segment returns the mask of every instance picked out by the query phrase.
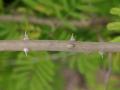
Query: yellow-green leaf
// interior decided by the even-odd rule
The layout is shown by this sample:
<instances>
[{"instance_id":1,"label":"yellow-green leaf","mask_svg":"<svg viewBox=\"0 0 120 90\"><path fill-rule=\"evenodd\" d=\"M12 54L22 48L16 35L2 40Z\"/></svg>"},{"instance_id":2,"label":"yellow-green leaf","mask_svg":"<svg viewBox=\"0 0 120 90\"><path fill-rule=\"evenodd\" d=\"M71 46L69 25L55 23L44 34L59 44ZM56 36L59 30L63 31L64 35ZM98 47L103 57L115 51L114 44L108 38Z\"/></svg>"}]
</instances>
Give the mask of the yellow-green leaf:
<instances>
[{"instance_id":1,"label":"yellow-green leaf","mask_svg":"<svg viewBox=\"0 0 120 90\"><path fill-rule=\"evenodd\" d=\"M110 12L111 14L120 16L120 8L112 8Z\"/></svg>"},{"instance_id":2,"label":"yellow-green leaf","mask_svg":"<svg viewBox=\"0 0 120 90\"><path fill-rule=\"evenodd\" d=\"M113 23L109 23L107 26L108 31L109 30L114 30L112 31L116 30L114 31L120 31L120 22L111 22Z\"/></svg>"}]
</instances>

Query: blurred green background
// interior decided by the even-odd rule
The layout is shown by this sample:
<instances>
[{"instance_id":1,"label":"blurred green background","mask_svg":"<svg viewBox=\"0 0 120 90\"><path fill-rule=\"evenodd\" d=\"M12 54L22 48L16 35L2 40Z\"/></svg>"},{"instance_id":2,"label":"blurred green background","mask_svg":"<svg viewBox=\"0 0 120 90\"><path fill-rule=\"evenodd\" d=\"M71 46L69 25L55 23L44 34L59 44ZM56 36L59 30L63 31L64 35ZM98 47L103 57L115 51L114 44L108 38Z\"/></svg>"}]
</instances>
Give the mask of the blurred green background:
<instances>
[{"instance_id":1,"label":"blurred green background","mask_svg":"<svg viewBox=\"0 0 120 90\"><path fill-rule=\"evenodd\" d=\"M24 32L27 32L31 40L69 40L73 33L77 41L86 42L86 41L95 42L100 42L104 41L109 42L120 42L120 0L0 0L0 40L22 40L24 36ZM120 90L120 53L106 53L102 52L92 53L87 54L87 53L62 52L55 52L41 51L37 52L29 51L27 58L23 52L0 52L0 90ZM23 16L24 18L22 23L18 22L14 22L2 16L10 16L14 18L17 16ZM37 21L42 19L43 24L29 22L29 19L33 19L37 17ZM51 20L47 25L43 22L46 20ZM63 25L58 25L60 21ZM74 20L78 22L73 24ZM85 23L83 25L79 25L83 22ZM30 16L32 18L27 18Z\"/></svg>"}]
</instances>

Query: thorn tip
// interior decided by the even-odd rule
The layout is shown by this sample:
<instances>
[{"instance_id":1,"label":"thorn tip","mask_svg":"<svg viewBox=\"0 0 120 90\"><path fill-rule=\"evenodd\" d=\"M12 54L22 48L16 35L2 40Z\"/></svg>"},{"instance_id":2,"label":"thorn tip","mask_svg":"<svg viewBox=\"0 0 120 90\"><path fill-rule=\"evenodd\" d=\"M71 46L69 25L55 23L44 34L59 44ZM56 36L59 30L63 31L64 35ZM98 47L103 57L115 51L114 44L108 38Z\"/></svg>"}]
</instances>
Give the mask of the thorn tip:
<instances>
[{"instance_id":1,"label":"thorn tip","mask_svg":"<svg viewBox=\"0 0 120 90\"><path fill-rule=\"evenodd\" d=\"M24 40L28 40L29 38L26 31L25 30L24 36Z\"/></svg>"},{"instance_id":2,"label":"thorn tip","mask_svg":"<svg viewBox=\"0 0 120 90\"><path fill-rule=\"evenodd\" d=\"M70 38L70 41L75 41L75 38L73 32Z\"/></svg>"},{"instance_id":3,"label":"thorn tip","mask_svg":"<svg viewBox=\"0 0 120 90\"><path fill-rule=\"evenodd\" d=\"M27 54L29 50L28 48L24 48L24 52L26 56L29 54Z\"/></svg>"}]
</instances>

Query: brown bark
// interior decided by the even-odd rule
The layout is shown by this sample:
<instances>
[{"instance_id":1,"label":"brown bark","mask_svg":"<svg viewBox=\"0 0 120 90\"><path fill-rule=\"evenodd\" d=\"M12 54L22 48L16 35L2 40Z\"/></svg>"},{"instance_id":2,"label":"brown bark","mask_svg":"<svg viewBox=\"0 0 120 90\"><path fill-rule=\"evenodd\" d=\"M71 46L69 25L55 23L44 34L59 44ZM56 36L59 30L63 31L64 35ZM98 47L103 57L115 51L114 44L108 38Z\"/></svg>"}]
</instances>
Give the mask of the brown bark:
<instances>
[{"instance_id":1,"label":"brown bark","mask_svg":"<svg viewBox=\"0 0 120 90\"><path fill-rule=\"evenodd\" d=\"M84 76L83 75L79 73L74 70L73 70L66 68L63 70L63 74L65 82L65 90L87 90L86 82Z\"/></svg>"},{"instance_id":2,"label":"brown bark","mask_svg":"<svg viewBox=\"0 0 120 90\"><path fill-rule=\"evenodd\" d=\"M107 18L103 17L99 17L97 18L98 17L87 20L68 20L67 22L71 25L75 26L76 27L80 27L78 28L83 27L100 26L105 26L108 22L109 20ZM27 18L28 22L35 24L44 25L53 26L57 27L64 26L66 25L62 22L64 21L59 20L54 18L55 19L47 18L48 19L44 18L40 18L33 16L28 16ZM25 21L25 17L21 15L0 15L0 22L9 22L7 21L13 22L17 22L21 23Z\"/></svg>"},{"instance_id":3,"label":"brown bark","mask_svg":"<svg viewBox=\"0 0 120 90\"><path fill-rule=\"evenodd\" d=\"M98 51L107 52L120 52L120 43L115 43L99 42L83 42L73 41L75 42L71 41L66 41L50 40L26 40L28 41L20 40L0 40L0 51L23 51L23 48L27 48L32 51L61 51L76 52L83 52L87 53L92 52L100 52Z\"/></svg>"}]
</instances>

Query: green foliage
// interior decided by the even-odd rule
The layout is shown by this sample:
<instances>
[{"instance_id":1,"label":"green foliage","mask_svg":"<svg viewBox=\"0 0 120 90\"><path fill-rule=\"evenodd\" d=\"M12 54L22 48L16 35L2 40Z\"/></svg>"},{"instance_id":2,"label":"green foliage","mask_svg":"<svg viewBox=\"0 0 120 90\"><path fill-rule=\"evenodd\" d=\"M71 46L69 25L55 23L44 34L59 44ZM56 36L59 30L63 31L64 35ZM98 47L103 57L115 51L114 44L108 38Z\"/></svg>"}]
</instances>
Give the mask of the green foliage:
<instances>
[{"instance_id":1,"label":"green foliage","mask_svg":"<svg viewBox=\"0 0 120 90\"><path fill-rule=\"evenodd\" d=\"M113 62L112 66L113 64L113 69L114 71L112 72L117 73L119 73L120 65L119 66L120 58L120 54L119 53L116 53L115 55L114 53L113 60L112 64ZM116 21L116 22L109 23L107 26L107 29L112 32L115 32L120 33L120 22ZM112 8L110 13L114 15L120 16L120 8L118 7L114 8ZM117 36L113 38L112 37L111 42L120 42L120 36ZM118 88L118 90L119 90L119 89Z\"/></svg>"},{"instance_id":2,"label":"green foliage","mask_svg":"<svg viewBox=\"0 0 120 90\"><path fill-rule=\"evenodd\" d=\"M102 40L106 41L115 42L120 42L120 35L119 37L120 27L119 17L120 15L120 8L111 8L114 6L119 6L120 0L8 0L10 2L6 2L7 0L0 0L0 13L5 14L24 15L24 23L20 23L4 22L0 21L0 40L23 40L25 30L27 32L30 39L33 40L69 40L72 33L75 35L76 40L81 41L99 41L102 37ZM76 72L84 75L85 79L85 83L89 90L102 90L105 86L104 79L102 82L101 76L103 80L105 75L101 75L102 69L106 73L108 69L108 56L105 52L102 57L99 52L87 54L80 53L52 52L35 52L29 51L27 58L24 54L24 52L0 52L0 89L3 90L64 90L65 85L66 81L64 79L62 72L63 68L69 68ZM111 81L110 79L109 84L109 90L120 90L117 84L118 84L120 80L118 77L116 80L116 72L119 76L120 72L120 54L118 53L113 54ZM48 18L52 19L54 18L60 20L65 25L62 27L58 27L52 26L52 27L44 25L35 25L28 22L27 17L30 15L46 19ZM109 23L107 26L108 31L104 26L100 26L94 23L94 18L98 19L102 17L109 18L111 22L113 19L109 13L119 16L116 22ZM68 20L73 20L93 20L92 22L96 25L95 27L91 25L91 27L83 28L77 28L72 25ZM115 34L115 37L110 34Z\"/></svg>"},{"instance_id":3,"label":"green foliage","mask_svg":"<svg viewBox=\"0 0 120 90\"><path fill-rule=\"evenodd\" d=\"M3 0L0 0L0 14L3 10Z\"/></svg>"},{"instance_id":4,"label":"green foliage","mask_svg":"<svg viewBox=\"0 0 120 90\"><path fill-rule=\"evenodd\" d=\"M86 79L87 78L86 82L88 83L89 87L96 86L94 85L99 86L99 85L100 84L96 85L96 80L95 76L96 78L95 72L96 74L97 70L98 72L101 66L104 68L105 59L102 59L102 57L99 53L95 54L95 53L88 54L84 54L80 53L80 54L73 55L70 57L69 58L70 62L69 63L69 67L73 69L77 70L84 75L85 75Z\"/></svg>"},{"instance_id":5,"label":"green foliage","mask_svg":"<svg viewBox=\"0 0 120 90\"><path fill-rule=\"evenodd\" d=\"M120 16L120 8L112 8L110 13L114 15L116 15Z\"/></svg>"},{"instance_id":6,"label":"green foliage","mask_svg":"<svg viewBox=\"0 0 120 90\"><path fill-rule=\"evenodd\" d=\"M119 34L120 30L120 22L116 21L118 22L113 22L108 24L107 27L108 30L114 32L118 32ZM120 8L112 8L111 10L111 14L120 16ZM120 42L120 37L118 36L114 38L110 41L115 42Z\"/></svg>"},{"instance_id":7,"label":"green foliage","mask_svg":"<svg viewBox=\"0 0 120 90\"><path fill-rule=\"evenodd\" d=\"M107 26L108 30L119 31L120 29L120 22L112 22L113 23L109 23ZM120 16L120 8L112 8L110 13L114 15L116 15Z\"/></svg>"},{"instance_id":8,"label":"green foliage","mask_svg":"<svg viewBox=\"0 0 120 90\"><path fill-rule=\"evenodd\" d=\"M112 31L120 31L120 22L113 22L108 24L107 28Z\"/></svg>"},{"instance_id":9,"label":"green foliage","mask_svg":"<svg viewBox=\"0 0 120 90\"><path fill-rule=\"evenodd\" d=\"M114 38L110 41L113 42L120 42L120 36L118 36Z\"/></svg>"},{"instance_id":10,"label":"green foliage","mask_svg":"<svg viewBox=\"0 0 120 90\"><path fill-rule=\"evenodd\" d=\"M48 53L46 52L39 52L37 53L29 53L29 56L27 57L22 53L20 53L17 60L14 60L14 64L12 64L12 65L8 67L11 68L11 75L8 77L10 78L8 82L5 83L7 83L7 87L2 87L6 90L27 90L25 89L34 90L53 90L52 88L53 78L55 74L55 66L53 62L52 62ZM37 56L36 55L40 57L36 58L33 58L33 56ZM3 82L4 80L6 78L3 78Z\"/></svg>"},{"instance_id":11,"label":"green foliage","mask_svg":"<svg viewBox=\"0 0 120 90\"><path fill-rule=\"evenodd\" d=\"M70 57L70 61L71 61L69 64L70 68L74 68L74 66L82 73L84 74L87 73L98 70L99 64L100 64L100 60L101 58L99 57L102 57L98 54L94 55L96 54L85 54L79 53L81 54L74 55ZM88 62L89 59L90 62ZM102 59L101 63L103 61Z\"/></svg>"}]
</instances>

